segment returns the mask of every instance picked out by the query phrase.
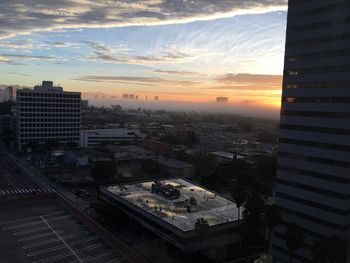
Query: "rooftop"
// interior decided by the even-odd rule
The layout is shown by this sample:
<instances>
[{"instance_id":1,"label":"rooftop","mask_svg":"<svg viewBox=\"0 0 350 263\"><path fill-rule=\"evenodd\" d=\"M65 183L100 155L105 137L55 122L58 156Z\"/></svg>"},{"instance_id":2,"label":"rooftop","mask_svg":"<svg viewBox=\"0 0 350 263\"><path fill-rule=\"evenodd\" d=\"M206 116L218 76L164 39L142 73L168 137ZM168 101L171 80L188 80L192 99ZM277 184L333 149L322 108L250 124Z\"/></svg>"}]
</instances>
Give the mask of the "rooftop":
<instances>
[{"instance_id":1,"label":"rooftop","mask_svg":"<svg viewBox=\"0 0 350 263\"><path fill-rule=\"evenodd\" d=\"M151 155L152 153L152 152L143 148L133 145L127 145L123 146L115 145L109 144L111 145L107 145L106 148L116 153L131 152L129 153L142 154Z\"/></svg>"},{"instance_id":2,"label":"rooftop","mask_svg":"<svg viewBox=\"0 0 350 263\"><path fill-rule=\"evenodd\" d=\"M176 169L190 168L194 168L195 167L191 164L178 160L171 158L169 158L159 157L157 160L160 164L165 166L168 167Z\"/></svg>"},{"instance_id":3,"label":"rooftop","mask_svg":"<svg viewBox=\"0 0 350 263\"><path fill-rule=\"evenodd\" d=\"M211 154L216 156L219 157L227 159L234 160L235 158L240 159L244 158L244 156L223 151L214 151L216 152L211 152Z\"/></svg>"},{"instance_id":4,"label":"rooftop","mask_svg":"<svg viewBox=\"0 0 350 263\"><path fill-rule=\"evenodd\" d=\"M118 196L128 202L161 219L184 232L194 230L195 226L196 220L200 218L204 218L210 226L236 221L238 217L238 210L234 202L183 179L170 179L159 182L164 186L168 184L173 186L180 191L179 197L175 196L168 198L158 192L152 191L152 187L153 181L122 185L117 185L106 187L106 190Z\"/></svg>"}]
</instances>

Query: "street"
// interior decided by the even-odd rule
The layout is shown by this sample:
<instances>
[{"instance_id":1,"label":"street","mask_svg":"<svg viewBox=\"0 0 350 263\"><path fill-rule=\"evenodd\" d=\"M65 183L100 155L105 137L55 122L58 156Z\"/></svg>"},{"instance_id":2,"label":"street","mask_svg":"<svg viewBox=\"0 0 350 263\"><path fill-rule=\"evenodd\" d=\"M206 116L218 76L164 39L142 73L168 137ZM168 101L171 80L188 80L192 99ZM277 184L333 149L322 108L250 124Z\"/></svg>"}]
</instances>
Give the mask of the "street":
<instances>
[{"instance_id":1,"label":"street","mask_svg":"<svg viewBox=\"0 0 350 263\"><path fill-rule=\"evenodd\" d=\"M32 179L18 164L21 160L16 158L17 163L13 160L5 153L3 148L0 146L0 201L18 198L24 196L47 192L54 192L54 189L48 186L44 186L37 182Z\"/></svg>"}]
</instances>

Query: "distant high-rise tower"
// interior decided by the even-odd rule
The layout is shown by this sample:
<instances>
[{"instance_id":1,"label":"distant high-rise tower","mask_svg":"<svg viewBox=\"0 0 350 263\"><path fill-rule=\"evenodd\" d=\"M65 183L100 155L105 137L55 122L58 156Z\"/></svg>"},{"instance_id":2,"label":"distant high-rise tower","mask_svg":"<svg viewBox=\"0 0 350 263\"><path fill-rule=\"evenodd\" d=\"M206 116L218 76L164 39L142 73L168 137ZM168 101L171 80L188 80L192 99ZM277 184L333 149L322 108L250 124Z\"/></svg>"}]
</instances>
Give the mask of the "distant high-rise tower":
<instances>
[{"instance_id":1,"label":"distant high-rise tower","mask_svg":"<svg viewBox=\"0 0 350 263\"><path fill-rule=\"evenodd\" d=\"M13 101L14 99L14 88L11 86L10 85L7 89L8 95L8 99L9 101Z\"/></svg>"},{"instance_id":2,"label":"distant high-rise tower","mask_svg":"<svg viewBox=\"0 0 350 263\"><path fill-rule=\"evenodd\" d=\"M157 97L156 95L154 98L155 101L158 101L159 99L158 95Z\"/></svg>"},{"instance_id":3,"label":"distant high-rise tower","mask_svg":"<svg viewBox=\"0 0 350 263\"><path fill-rule=\"evenodd\" d=\"M293 255L293 263L306 262L314 262L312 252L315 240L333 235L347 242L347 254L346 263L350 261L349 249L350 227L350 28L349 24L350 10L350 1L339 0L307 1L289 1L282 102L276 194L276 203L281 208L283 223L294 222L301 227L305 235L305 242ZM276 262L289 262L290 253L285 238L285 228L282 224L274 231L273 252Z\"/></svg>"},{"instance_id":4,"label":"distant high-rise tower","mask_svg":"<svg viewBox=\"0 0 350 263\"><path fill-rule=\"evenodd\" d=\"M217 97L216 100L217 103L227 103L229 99L228 97Z\"/></svg>"}]
</instances>

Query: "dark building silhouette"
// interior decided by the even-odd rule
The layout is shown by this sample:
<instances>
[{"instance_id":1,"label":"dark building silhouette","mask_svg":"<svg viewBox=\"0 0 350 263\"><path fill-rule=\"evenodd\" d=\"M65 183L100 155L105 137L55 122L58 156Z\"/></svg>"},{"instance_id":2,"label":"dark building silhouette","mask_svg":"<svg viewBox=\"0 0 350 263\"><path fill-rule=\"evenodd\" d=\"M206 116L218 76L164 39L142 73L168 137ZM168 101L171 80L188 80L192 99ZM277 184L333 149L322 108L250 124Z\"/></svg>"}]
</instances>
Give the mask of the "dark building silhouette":
<instances>
[{"instance_id":1,"label":"dark building silhouette","mask_svg":"<svg viewBox=\"0 0 350 263\"><path fill-rule=\"evenodd\" d=\"M227 103L229 100L229 98L227 97L217 97L216 100L217 103Z\"/></svg>"},{"instance_id":2,"label":"dark building silhouette","mask_svg":"<svg viewBox=\"0 0 350 263\"><path fill-rule=\"evenodd\" d=\"M296 1L289 1L282 102L276 194L276 204L281 207L283 223L294 222L302 228L305 236L305 240L301 247L292 254L294 262L313 262L313 252L314 242L323 237L335 236L347 242L347 262L350 262L349 256L350 196L350 28L349 24L350 10L350 1L337 0L309 1ZM285 228L282 224L274 231L273 252L276 262L289 262L290 252L286 243Z\"/></svg>"},{"instance_id":3,"label":"dark building silhouette","mask_svg":"<svg viewBox=\"0 0 350 263\"><path fill-rule=\"evenodd\" d=\"M12 86L8 86L10 87L7 87L8 96L8 100L11 101L15 100L14 99L14 88Z\"/></svg>"}]
</instances>

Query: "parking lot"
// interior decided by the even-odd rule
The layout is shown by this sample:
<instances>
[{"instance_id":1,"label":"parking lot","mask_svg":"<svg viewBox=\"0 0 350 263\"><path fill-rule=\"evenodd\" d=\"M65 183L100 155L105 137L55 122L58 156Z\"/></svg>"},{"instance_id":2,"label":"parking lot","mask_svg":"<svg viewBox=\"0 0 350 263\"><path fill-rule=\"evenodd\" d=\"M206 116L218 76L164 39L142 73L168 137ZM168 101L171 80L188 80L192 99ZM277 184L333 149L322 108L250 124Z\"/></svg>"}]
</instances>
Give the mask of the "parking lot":
<instances>
[{"instance_id":1,"label":"parking lot","mask_svg":"<svg viewBox=\"0 0 350 263\"><path fill-rule=\"evenodd\" d=\"M29 262L36 263L67 262L105 262L112 263L123 262L120 255L108 244L85 226L72 215L66 211L56 201L47 201L43 202L2 209L0 215L0 262L5 263Z\"/></svg>"}]
</instances>

